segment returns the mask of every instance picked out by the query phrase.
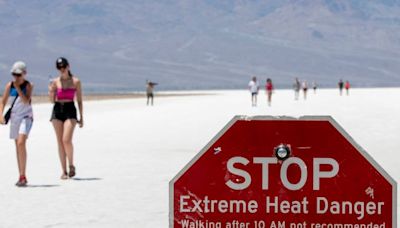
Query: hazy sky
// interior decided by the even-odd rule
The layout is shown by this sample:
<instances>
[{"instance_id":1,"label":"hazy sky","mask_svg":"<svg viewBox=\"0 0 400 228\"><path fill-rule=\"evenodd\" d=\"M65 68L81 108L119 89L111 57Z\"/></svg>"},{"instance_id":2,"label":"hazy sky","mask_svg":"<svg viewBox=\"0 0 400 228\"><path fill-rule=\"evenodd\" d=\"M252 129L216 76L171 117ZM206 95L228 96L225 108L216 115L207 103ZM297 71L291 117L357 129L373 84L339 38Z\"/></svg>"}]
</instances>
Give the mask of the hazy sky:
<instances>
[{"instance_id":1,"label":"hazy sky","mask_svg":"<svg viewBox=\"0 0 400 228\"><path fill-rule=\"evenodd\" d=\"M70 60L73 73L82 78L87 92L143 91L146 79L159 82L158 89L196 89L245 88L251 76L256 74L262 82L268 77L272 78L278 88L290 87L295 76L302 80L315 81L322 86L334 87L340 78L348 79L356 86L399 86L400 5L398 1L364 1L308 0L300 1L278 0L254 1L187 1L182 0L160 1L60 1L24 1L0 1L0 57L0 81L3 85L9 79L9 69L13 62L20 59L27 62L29 69L29 77L37 86L38 91L45 92L49 75L55 77L58 73L53 65L57 57L64 56Z\"/></svg>"}]
</instances>

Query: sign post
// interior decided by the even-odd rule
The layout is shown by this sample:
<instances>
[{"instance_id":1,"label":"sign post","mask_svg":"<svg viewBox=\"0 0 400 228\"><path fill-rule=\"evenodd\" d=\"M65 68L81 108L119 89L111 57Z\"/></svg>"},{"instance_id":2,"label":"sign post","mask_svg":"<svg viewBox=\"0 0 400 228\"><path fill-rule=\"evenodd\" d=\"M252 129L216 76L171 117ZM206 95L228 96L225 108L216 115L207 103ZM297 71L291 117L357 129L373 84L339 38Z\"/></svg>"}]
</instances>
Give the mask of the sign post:
<instances>
[{"instance_id":1,"label":"sign post","mask_svg":"<svg viewBox=\"0 0 400 228\"><path fill-rule=\"evenodd\" d=\"M330 117L302 117L297 119L286 117L248 117L236 116L224 127L170 183L170 227L177 228L273 228L339 228L343 227L390 228L397 227L396 220L396 182Z\"/></svg>"}]
</instances>

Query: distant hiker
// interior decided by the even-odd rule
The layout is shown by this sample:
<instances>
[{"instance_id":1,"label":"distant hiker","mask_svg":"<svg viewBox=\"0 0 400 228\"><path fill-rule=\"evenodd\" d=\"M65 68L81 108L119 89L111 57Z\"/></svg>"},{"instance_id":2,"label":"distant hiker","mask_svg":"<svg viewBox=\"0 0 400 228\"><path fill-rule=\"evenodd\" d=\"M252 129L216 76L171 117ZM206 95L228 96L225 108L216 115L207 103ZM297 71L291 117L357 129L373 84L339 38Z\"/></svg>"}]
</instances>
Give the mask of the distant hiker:
<instances>
[{"instance_id":1,"label":"distant hiker","mask_svg":"<svg viewBox=\"0 0 400 228\"><path fill-rule=\"evenodd\" d=\"M298 100L299 98L299 93L301 86L300 82L297 77L296 79L295 77L295 83L294 81L293 87L295 94L295 100Z\"/></svg>"},{"instance_id":2,"label":"distant hiker","mask_svg":"<svg viewBox=\"0 0 400 228\"><path fill-rule=\"evenodd\" d=\"M15 140L17 158L19 173L19 179L15 186L22 187L27 185L26 171L27 155L26 142L33 123L33 113L31 103L31 98L34 85L25 79L27 72L25 63L21 61L17 61L12 65L11 73L13 77L13 81L7 83L3 95L0 106L0 123L3 124L10 122L10 138ZM3 118L3 111L8 100L10 107L5 116Z\"/></svg>"},{"instance_id":3,"label":"distant hiker","mask_svg":"<svg viewBox=\"0 0 400 228\"><path fill-rule=\"evenodd\" d=\"M159 84L157 84L157 83L149 81L148 79L146 82L146 89L147 101L147 105L149 105L149 101L151 100L151 104L153 107L154 93L154 86Z\"/></svg>"},{"instance_id":4,"label":"distant hiker","mask_svg":"<svg viewBox=\"0 0 400 228\"><path fill-rule=\"evenodd\" d=\"M349 95L350 84L349 81L346 81L345 83L346 95Z\"/></svg>"},{"instance_id":5,"label":"distant hiker","mask_svg":"<svg viewBox=\"0 0 400 228\"><path fill-rule=\"evenodd\" d=\"M79 127L83 128L83 110L81 82L76 76L71 73L69 63L67 59L61 57L56 60L56 67L59 72L59 76L53 80L53 81L49 86L49 97L51 102L54 103L51 119L55 132L57 140L60 160L61 161L62 171L61 179L63 180L74 177L76 174L76 170L73 157L74 153L72 140L74 131L76 124L79 124ZM77 112L74 101L75 99L75 94L78 105L80 117L78 120L77 116ZM69 172L67 172L67 162L69 166Z\"/></svg>"},{"instance_id":6,"label":"distant hiker","mask_svg":"<svg viewBox=\"0 0 400 228\"><path fill-rule=\"evenodd\" d=\"M342 92L343 90L344 84L341 78L339 82L338 81L339 93L340 91L340 96L342 96Z\"/></svg>"},{"instance_id":7,"label":"distant hiker","mask_svg":"<svg viewBox=\"0 0 400 228\"><path fill-rule=\"evenodd\" d=\"M258 85L257 78L254 76L253 76L251 81L248 84L248 85L251 95L252 106L254 107L257 106L257 97L259 89L259 83Z\"/></svg>"},{"instance_id":8,"label":"distant hiker","mask_svg":"<svg viewBox=\"0 0 400 228\"><path fill-rule=\"evenodd\" d=\"M304 100L308 99L307 98L307 96L308 86L307 81L303 81L302 83L302 87Z\"/></svg>"},{"instance_id":9,"label":"distant hiker","mask_svg":"<svg viewBox=\"0 0 400 228\"><path fill-rule=\"evenodd\" d=\"M315 81L313 81L312 85L314 92L315 95L317 90L317 85Z\"/></svg>"},{"instance_id":10,"label":"distant hiker","mask_svg":"<svg viewBox=\"0 0 400 228\"><path fill-rule=\"evenodd\" d=\"M269 77L266 81L266 86L265 84L267 96L268 102L268 106L271 106L272 94L274 89L272 81Z\"/></svg>"}]
</instances>

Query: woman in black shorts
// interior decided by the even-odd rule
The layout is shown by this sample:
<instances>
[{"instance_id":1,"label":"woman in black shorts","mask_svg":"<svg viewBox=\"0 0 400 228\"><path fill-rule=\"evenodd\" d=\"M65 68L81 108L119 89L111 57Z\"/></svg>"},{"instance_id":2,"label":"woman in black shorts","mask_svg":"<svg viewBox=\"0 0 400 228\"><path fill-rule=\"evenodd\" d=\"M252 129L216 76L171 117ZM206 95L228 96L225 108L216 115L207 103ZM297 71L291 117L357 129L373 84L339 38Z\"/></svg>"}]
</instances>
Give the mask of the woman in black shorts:
<instances>
[{"instance_id":1,"label":"woman in black shorts","mask_svg":"<svg viewBox=\"0 0 400 228\"><path fill-rule=\"evenodd\" d=\"M69 63L65 58L61 57L56 60L56 66L60 73L58 77L53 80L49 86L49 95L50 101L54 103L53 111L51 117L51 121L55 130L57 139L62 170L62 174L61 179L67 179L76 175L76 171L73 158L73 147L72 140L75 127L78 122L80 127L83 127L83 116L82 112L83 110L82 97L81 82L76 76L71 74ZM75 96L77 101L80 115L79 120L77 117L77 111L74 104ZM69 169L67 173L67 161Z\"/></svg>"}]
</instances>

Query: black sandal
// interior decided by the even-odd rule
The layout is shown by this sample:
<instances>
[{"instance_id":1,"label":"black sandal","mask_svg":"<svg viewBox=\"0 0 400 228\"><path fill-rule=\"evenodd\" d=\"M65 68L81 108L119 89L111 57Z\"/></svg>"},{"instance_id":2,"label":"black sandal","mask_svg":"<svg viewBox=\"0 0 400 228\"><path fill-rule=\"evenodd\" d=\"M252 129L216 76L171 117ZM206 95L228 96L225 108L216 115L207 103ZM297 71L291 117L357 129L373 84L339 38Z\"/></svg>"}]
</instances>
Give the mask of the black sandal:
<instances>
[{"instance_id":1,"label":"black sandal","mask_svg":"<svg viewBox=\"0 0 400 228\"><path fill-rule=\"evenodd\" d=\"M75 168L72 164L69 168L70 169L69 172L68 176L71 178L75 176L76 175Z\"/></svg>"}]
</instances>

